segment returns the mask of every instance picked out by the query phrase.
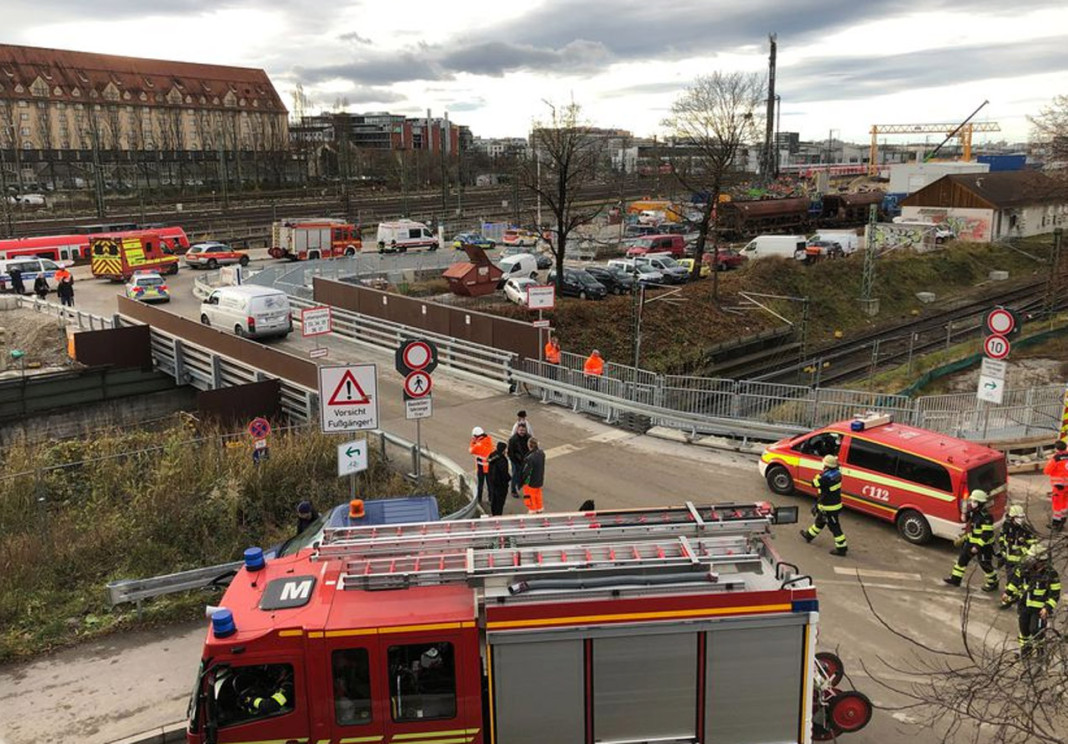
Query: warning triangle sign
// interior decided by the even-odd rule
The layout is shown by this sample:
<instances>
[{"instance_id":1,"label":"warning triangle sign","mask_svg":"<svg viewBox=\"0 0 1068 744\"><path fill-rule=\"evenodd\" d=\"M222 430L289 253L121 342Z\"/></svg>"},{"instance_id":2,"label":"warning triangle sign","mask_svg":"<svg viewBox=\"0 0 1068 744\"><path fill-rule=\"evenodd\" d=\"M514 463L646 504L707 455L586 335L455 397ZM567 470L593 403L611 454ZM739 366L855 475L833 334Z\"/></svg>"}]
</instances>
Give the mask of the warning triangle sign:
<instances>
[{"instance_id":1,"label":"warning triangle sign","mask_svg":"<svg viewBox=\"0 0 1068 744\"><path fill-rule=\"evenodd\" d=\"M351 370L346 370L344 374L330 397L328 403L330 405L366 405L371 403L370 397L366 394L353 374Z\"/></svg>"}]
</instances>

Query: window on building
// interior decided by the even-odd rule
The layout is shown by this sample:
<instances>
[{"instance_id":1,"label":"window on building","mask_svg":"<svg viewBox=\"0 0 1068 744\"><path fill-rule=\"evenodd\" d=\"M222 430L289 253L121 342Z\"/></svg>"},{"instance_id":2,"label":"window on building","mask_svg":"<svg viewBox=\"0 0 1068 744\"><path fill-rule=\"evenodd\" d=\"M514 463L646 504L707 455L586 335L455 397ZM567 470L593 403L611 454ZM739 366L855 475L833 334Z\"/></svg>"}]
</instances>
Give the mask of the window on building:
<instances>
[{"instance_id":1,"label":"window on building","mask_svg":"<svg viewBox=\"0 0 1068 744\"><path fill-rule=\"evenodd\" d=\"M336 650L332 654L332 670L335 716L336 722L341 725L359 725L371 723L372 718L372 702L370 680L369 652L363 648Z\"/></svg>"},{"instance_id":2,"label":"window on building","mask_svg":"<svg viewBox=\"0 0 1068 744\"><path fill-rule=\"evenodd\" d=\"M896 475L898 452L887 447L853 437L849 446L847 459L849 465L893 476Z\"/></svg>"},{"instance_id":3,"label":"window on building","mask_svg":"<svg viewBox=\"0 0 1068 744\"><path fill-rule=\"evenodd\" d=\"M19 102L18 100L18 107L23 108L27 108L28 106L28 102L24 100L20 100Z\"/></svg>"},{"instance_id":4,"label":"window on building","mask_svg":"<svg viewBox=\"0 0 1068 744\"><path fill-rule=\"evenodd\" d=\"M21 113L19 117L21 122L22 121L28 121L29 119L29 114L27 113Z\"/></svg>"},{"instance_id":5,"label":"window on building","mask_svg":"<svg viewBox=\"0 0 1068 744\"><path fill-rule=\"evenodd\" d=\"M30 133L30 129L27 127L24 127L20 128L20 134L23 136L28 136Z\"/></svg>"},{"instance_id":6,"label":"window on building","mask_svg":"<svg viewBox=\"0 0 1068 744\"><path fill-rule=\"evenodd\" d=\"M456 714L456 680L454 650L452 643L440 642L389 647L388 660L391 711L394 722L406 722L454 718Z\"/></svg>"}]
</instances>

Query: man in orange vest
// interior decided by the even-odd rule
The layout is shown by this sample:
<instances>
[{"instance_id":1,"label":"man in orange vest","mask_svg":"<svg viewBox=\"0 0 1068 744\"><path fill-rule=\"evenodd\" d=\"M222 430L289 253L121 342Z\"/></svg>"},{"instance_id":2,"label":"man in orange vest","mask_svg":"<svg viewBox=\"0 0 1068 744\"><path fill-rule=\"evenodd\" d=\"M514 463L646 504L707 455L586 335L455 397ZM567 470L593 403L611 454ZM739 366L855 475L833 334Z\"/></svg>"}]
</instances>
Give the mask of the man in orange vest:
<instances>
[{"instance_id":1,"label":"man in orange vest","mask_svg":"<svg viewBox=\"0 0 1068 744\"><path fill-rule=\"evenodd\" d=\"M489 467L489 457L495 450L492 438L479 426L475 426L472 431L472 436L469 446L469 452L475 457L477 489L476 487L477 500L481 502L484 490L487 486Z\"/></svg>"},{"instance_id":2,"label":"man in orange vest","mask_svg":"<svg viewBox=\"0 0 1068 744\"><path fill-rule=\"evenodd\" d=\"M561 358L561 352L558 339L554 336L550 336L544 348L545 362L556 365L560 364Z\"/></svg>"},{"instance_id":3,"label":"man in orange vest","mask_svg":"<svg viewBox=\"0 0 1068 744\"><path fill-rule=\"evenodd\" d=\"M1068 444L1063 440L1058 440L1055 444L1055 452L1044 467L1044 473L1049 477L1052 505L1052 518L1049 526L1053 531L1063 531L1068 512Z\"/></svg>"},{"instance_id":4,"label":"man in orange vest","mask_svg":"<svg viewBox=\"0 0 1068 744\"><path fill-rule=\"evenodd\" d=\"M604 361L598 349L594 349L585 361L583 370L585 374L598 377L603 376L604 370Z\"/></svg>"}]
</instances>

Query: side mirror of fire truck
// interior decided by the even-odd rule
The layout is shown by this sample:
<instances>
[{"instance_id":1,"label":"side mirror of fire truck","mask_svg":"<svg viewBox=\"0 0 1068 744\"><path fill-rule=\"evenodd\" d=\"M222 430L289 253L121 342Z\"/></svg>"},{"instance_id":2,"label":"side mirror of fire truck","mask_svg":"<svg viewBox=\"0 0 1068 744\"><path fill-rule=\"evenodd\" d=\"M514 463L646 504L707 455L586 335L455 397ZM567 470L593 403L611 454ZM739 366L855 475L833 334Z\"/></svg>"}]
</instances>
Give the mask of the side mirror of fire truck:
<instances>
[{"instance_id":1,"label":"side mirror of fire truck","mask_svg":"<svg viewBox=\"0 0 1068 744\"><path fill-rule=\"evenodd\" d=\"M778 506L774 508L773 517L773 523L778 525L783 524L796 524L799 520L799 506Z\"/></svg>"}]
</instances>

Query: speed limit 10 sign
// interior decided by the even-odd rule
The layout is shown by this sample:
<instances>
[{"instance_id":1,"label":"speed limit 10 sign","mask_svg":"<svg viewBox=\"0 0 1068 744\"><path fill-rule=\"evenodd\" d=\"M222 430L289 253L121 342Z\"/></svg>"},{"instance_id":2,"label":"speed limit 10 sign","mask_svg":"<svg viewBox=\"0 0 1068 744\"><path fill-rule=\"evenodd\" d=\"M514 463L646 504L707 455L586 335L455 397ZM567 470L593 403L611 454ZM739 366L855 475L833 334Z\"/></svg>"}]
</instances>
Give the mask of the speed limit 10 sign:
<instances>
[{"instance_id":1,"label":"speed limit 10 sign","mask_svg":"<svg viewBox=\"0 0 1068 744\"><path fill-rule=\"evenodd\" d=\"M990 358L997 360L1004 359L1008 356L1011 348L1010 343L1007 338L999 335L990 335L984 341L984 354Z\"/></svg>"}]
</instances>

